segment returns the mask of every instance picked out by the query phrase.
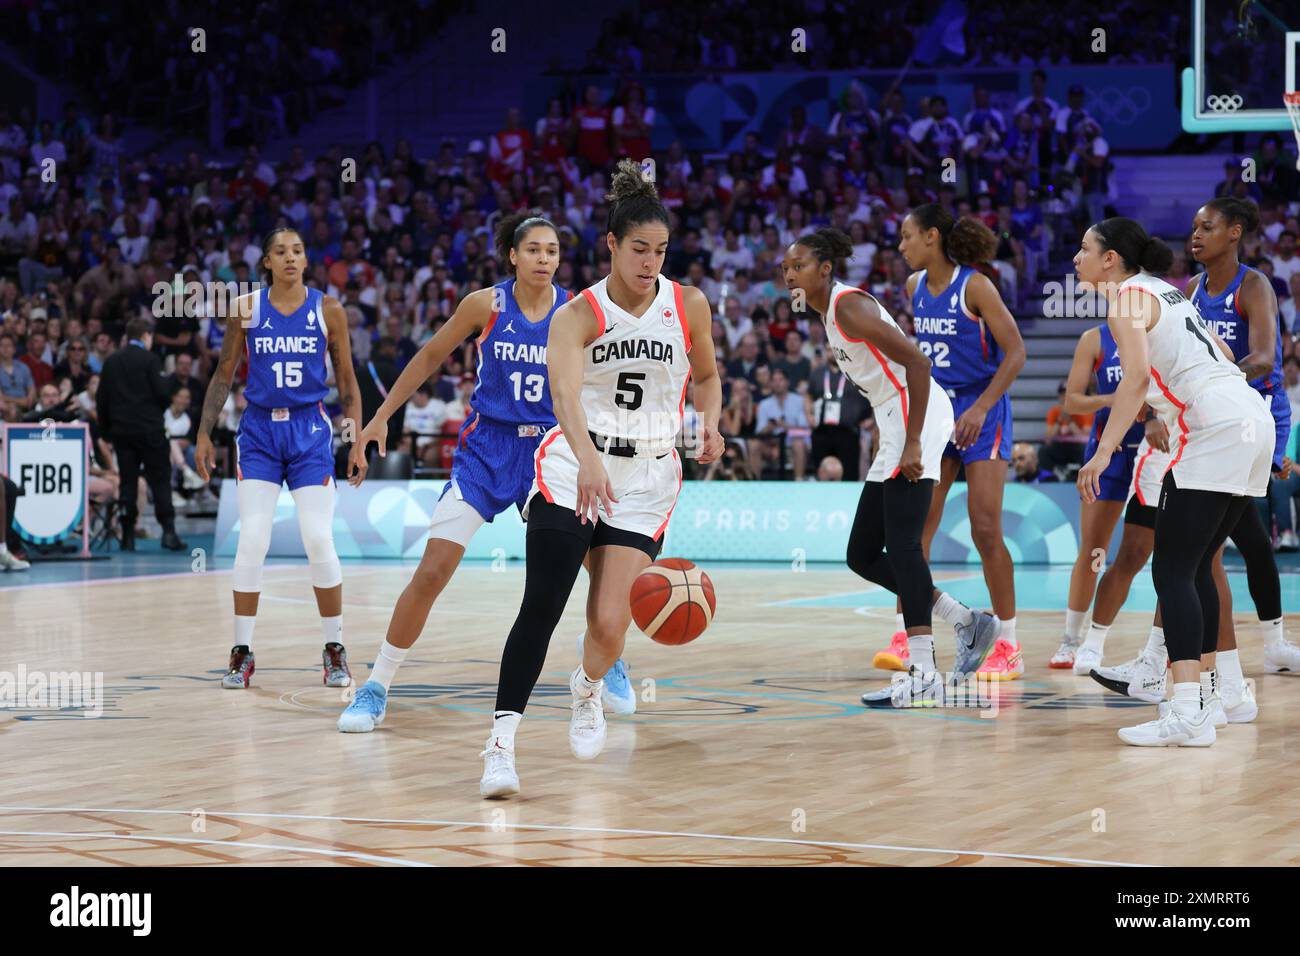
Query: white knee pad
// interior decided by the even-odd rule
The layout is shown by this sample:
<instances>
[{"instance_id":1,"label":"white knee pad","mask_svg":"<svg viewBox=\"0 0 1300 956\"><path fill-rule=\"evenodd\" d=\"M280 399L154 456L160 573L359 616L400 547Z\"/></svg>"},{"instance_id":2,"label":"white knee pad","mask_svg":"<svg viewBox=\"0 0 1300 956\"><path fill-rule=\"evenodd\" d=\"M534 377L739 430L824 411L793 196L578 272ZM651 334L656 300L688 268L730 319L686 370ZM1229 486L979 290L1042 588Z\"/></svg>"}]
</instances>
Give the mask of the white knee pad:
<instances>
[{"instance_id":1,"label":"white knee pad","mask_svg":"<svg viewBox=\"0 0 1300 956\"><path fill-rule=\"evenodd\" d=\"M475 534L486 522L474 507L459 497L458 490L453 484L436 504L431 520L429 538L449 540L466 548Z\"/></svg>"},{"instance_id":2,"label":"white knee pad","mask_svg":"<svg viewBox=\"0 0 1300 956\"><path fill-rule=\"evenodd\" d=\"M263 564L269 548L279 487L266 481L250 479L238 482L239 521L240 529L232 577L232 589L238 592L261 592Z\"/></svg>"},{"instance_id":3,"label":"white knee pad","mask_svg":"<svg viewBox=\"0 0 1300 956\"><path fill-rule=\"evenodd\" d=\"M341 566L333 543L332 526L336 491L332 484L327 486L308 486L297 489L292 492L296 504L301 535L309 563L313 586L322 589L335 587L342 583Z\"/></svg>"}]
</instances>

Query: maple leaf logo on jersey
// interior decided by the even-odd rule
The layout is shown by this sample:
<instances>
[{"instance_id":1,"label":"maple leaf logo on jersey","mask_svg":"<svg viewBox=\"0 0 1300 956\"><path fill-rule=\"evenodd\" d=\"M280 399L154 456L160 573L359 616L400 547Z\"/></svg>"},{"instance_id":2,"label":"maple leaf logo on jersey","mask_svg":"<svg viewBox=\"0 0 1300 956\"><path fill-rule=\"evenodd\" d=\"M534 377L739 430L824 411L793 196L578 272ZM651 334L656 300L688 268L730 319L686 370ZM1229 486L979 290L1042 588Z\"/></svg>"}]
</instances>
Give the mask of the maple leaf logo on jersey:
<instances>
[{"instance_id":1,"label":"maple leaf logo on jersey","mask_svg":"<svg viewBox=\"0 0 1300 956\"><path fill-rule=\"evenodd\" d=\"M665 327L671 327L674 323L675 317L673 309L665 307L662 312L662 320Z\"/></svg>"}]
</instances>

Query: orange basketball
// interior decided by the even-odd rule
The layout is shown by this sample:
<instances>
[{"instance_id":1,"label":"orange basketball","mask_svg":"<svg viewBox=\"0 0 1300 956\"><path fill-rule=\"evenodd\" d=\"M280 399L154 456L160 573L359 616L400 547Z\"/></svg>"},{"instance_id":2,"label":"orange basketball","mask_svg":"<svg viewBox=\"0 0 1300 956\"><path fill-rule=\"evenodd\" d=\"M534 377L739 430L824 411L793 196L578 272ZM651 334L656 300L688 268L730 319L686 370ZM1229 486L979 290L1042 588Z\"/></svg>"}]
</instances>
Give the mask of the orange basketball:
<instances>
[{"instance_id":1,"label":"orange basketball","mask_svg":"<svg viewBox=\"0 0 1300 956\"><path fill-rule=\"evenodd\" d=\"M685 644L697 638L711 624L716 607L714 587L707 574L685 559L670 558L657 561L640 574L634 582L630 597L633 618L640 629L658 643L669 645Z\"/></svg>"}]
</instances>

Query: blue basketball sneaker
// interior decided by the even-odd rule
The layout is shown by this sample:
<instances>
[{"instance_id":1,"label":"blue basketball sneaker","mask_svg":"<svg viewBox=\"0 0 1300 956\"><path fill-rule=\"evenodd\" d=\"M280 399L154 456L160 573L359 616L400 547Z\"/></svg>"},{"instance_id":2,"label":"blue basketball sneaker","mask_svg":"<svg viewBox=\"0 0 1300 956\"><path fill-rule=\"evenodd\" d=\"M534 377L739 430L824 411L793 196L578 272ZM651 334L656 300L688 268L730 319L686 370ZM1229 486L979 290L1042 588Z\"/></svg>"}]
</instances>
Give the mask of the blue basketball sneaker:
<instances>
[{"instance_id":1,"label":"blue basketball sneaker","mask_svg":"<svg viewBox=\"0 0 1300 956\"><path fill-rule=\"evenodd\" d=\"M370 680L357 690L353 700L340 716L337 723L338 731L345 733L364 733L369 732L382 723L385 717L387 692L383 686L375 681Z\"/></svg>"},{"instance_id":2,"label":"blue basketball sneaker","mask_svg":"<svg viewBox=\"0 0 1300 956\"><path fill-rule=\"evenodd\" d=\"M636 713L636 693L630 682L627 665L623 659L618 658L604 677L602 693L602 703L605 708L620 716L630 716ZM577 643L579 663L582 659L584 634L580 635Z\"/></svg>"}]
</instances>

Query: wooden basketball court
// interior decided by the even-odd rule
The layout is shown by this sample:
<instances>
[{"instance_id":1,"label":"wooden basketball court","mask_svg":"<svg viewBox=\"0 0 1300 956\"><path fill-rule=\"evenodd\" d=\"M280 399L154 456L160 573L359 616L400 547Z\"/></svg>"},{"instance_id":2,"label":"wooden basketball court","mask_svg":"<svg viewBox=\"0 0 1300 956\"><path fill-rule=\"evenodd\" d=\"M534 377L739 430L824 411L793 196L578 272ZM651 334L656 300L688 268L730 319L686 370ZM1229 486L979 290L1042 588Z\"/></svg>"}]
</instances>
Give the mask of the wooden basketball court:
<instances>
[{"instance_id":1,"label":"wooden basketball court","mask_svg":"<svg viewBox=\"0 0 1300 956\"><path fill-rule=\"evenodd\" d=\"M710 567L720 604L715 624L696 644L670 649L633 632L626 656L643 698L635 718L611 718L606 752L583 764L567 750L568 690L586 586L580 580L517 739L522 795L507 802L482 801L476 792L495 689L498 655L522 593L522 565L462 567L394 684L387 721L372 735L339 735L333 725L345 702L320 682L320 633L305 566L269 567L254 646L258 667L251 692L224 691L218 685L230 644L229 576L222 572L5 589L0 613L7 669L103 672L103 713L97 718L39 708L0 710L0 734L10 770L0 813L0 859L8 865L624 865L651 864L967 866L1129 864L1288 865L1300 863L1293 794L1300 788L1296 741L1300 678L1261 675L1259 643L1248 614L1238 614L1246 675L1254 678L1262 715L1255 724L1230 726L1210 750L1148 750L1122 746L1115 730L1154 711L1108 694L1090 680L1045 668L1059 638L1060 612L1022 610L1019 633L1029 663L1025 679L1000 687L996 710L866 711L857 697L889 679L868 664L892 631L892 611L849 571ZM363 682L410 564L345 564L345 635L354 674ZM1145 636L1150 611L1126 611L1112 633L1107 660L1130 658ZM1033 606L1035 584L1021 581L1022 601ZM947 636L939 639L941 665L952 660ZM938 577L969 580L967 569Z\"/></svg>"}]
</instances>

